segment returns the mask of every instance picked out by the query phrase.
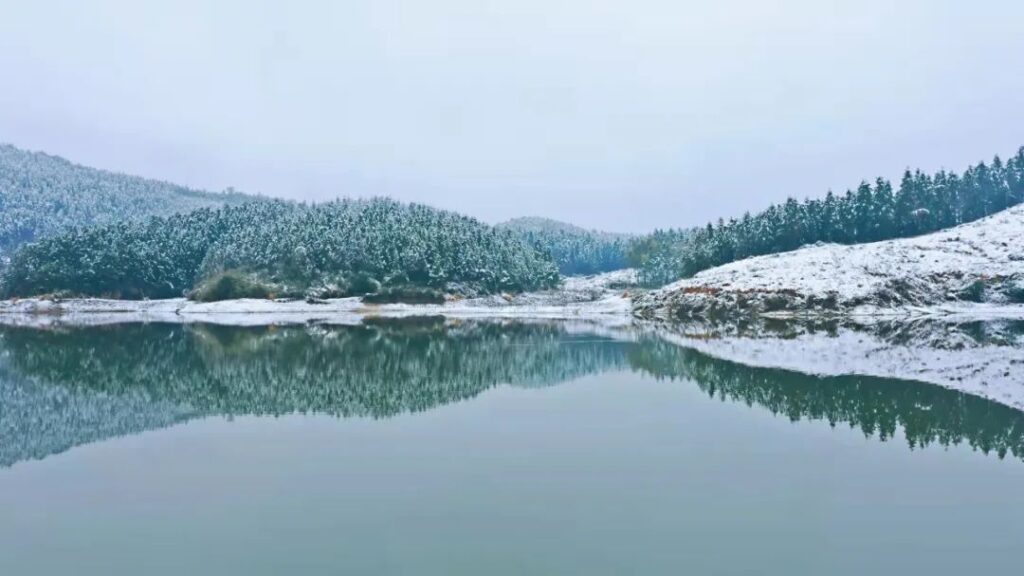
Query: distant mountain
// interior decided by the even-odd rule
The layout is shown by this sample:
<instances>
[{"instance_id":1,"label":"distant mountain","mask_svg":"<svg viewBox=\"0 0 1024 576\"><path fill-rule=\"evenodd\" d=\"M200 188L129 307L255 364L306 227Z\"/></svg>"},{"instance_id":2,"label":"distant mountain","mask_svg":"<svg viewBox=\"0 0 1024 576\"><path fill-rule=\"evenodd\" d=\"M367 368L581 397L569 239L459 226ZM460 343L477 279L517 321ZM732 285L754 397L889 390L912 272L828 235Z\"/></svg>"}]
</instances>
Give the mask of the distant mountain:
<instances>
[{"instance_id":1,"label":"distant mountain","mask_svg":"<svg viewBox=\"0 0 1024 576\"><path fill-rule=\"evenodd\" d=\"M630 239L629 235L585 229L568 223L540 217L521 217L500 224L496 227L512 231L540 252L549 254L558 266L561 273L567 275L587 275L627 268L626 255Z\"/></svg>"},{"instance_id":2,"label":"distant mountain","mask_svg":"<svg viewBox=\"0 0 1024 576\"><path fill-rule=\"evenodd\" d=\"M23 150L10 145L0 144L0 256L21 244L60 233L71 228L138 220L150 216L163 216L209 207L240 203L253 197L238 193L214 193L195 190L165 182L81 166L57 156Z\"/></svg>"},{"instance_id":3,"label":"distant mountain","mask_svg":"<svg viewBox=\"0 0 1024 576\"><path fill-rule=\"evenodd\" d=\"M566 222L543 217L527 216L514 218L499 224L496 226L520 231L535 232L563 232L575 234L585 234L608 239L626 239L631 238L629 234L609 232L585 228Z\"/></svg>"}]
</instances>

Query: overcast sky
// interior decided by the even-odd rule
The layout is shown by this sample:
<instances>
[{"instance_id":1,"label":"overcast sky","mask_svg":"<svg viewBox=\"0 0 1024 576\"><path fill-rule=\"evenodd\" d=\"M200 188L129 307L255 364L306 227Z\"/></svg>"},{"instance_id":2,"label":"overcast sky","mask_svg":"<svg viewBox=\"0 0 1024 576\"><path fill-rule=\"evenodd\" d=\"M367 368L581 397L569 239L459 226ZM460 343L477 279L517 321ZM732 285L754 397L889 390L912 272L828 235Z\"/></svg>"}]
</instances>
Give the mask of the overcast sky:
<instances>
[{"instance_id":1,"label":"overcast sky","mask_svg":"<svg viewBox=\"0 0 1024 576\"><path fill-rule=\"evenodd\" d=\"M541 215L623 232L689 225L764 207L772 201L842 190L876 174L896 178L905 167L958 169L997 153L1007 156L1024 144L1024 2L951 0L729 1L478 0L285 2L180 0L164 2L120 2L0 0L0 141L65 156L77 162L212 189L234 188L297 199L382 195L456 209L492 222L519 215Z\"/></svg>"}]
</instances>

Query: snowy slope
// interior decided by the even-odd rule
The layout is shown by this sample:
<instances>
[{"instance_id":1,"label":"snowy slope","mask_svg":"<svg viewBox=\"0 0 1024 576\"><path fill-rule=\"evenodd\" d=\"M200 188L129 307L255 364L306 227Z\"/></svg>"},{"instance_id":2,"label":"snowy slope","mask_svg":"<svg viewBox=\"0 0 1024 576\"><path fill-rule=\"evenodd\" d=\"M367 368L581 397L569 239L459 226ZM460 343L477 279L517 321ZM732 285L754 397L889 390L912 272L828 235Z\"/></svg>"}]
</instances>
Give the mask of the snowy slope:
<instances>
[{"instance_id":1,"label":"snowy slope","mask_svg":"<svg viewBox=\"0 0 1024 576\"><path fill-rule=\"evenodd\" d=\"M924 236L857 245L816 245L785 253L751 258L708 270L638 298L635 309L638 315L646 317L689 317L761 314L841 313L905 309L910 306L933 306L941 303L968 300L1008 303L1015 292L1024 286L1024 206L1018 206L978 221Z\"/></svg>"}]
</instances>

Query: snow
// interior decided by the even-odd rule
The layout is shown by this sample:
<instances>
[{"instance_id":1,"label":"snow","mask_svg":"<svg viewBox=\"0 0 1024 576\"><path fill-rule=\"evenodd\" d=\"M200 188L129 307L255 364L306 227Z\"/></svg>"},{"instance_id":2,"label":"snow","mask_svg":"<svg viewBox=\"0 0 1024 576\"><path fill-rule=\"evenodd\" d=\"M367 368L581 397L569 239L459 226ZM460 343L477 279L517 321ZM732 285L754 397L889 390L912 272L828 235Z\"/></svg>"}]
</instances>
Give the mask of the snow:
<instances>
[{"instance_id":1,"label":"snow","mask_svg":"<svg viewBox=\"0 0 1024 576\"><path fill-rule=\"evenodd\" d=\"M870 300L886 289L892 280L906 280L928 305L938 304L965 287L972 278L1004 277L1024 274L1024 206L1018 206L977 221L924 236L856 245L825 244L806 247L792 252L750 258L701 272L692 278L678 281L648 295L644 300L649 306L670 305L673 298L687 291L710 289L733 293L793 291L801 295L823 296L836 295L840 304ZM871 312L867 307L860 312Z\"/></svg>"}]
</instances>

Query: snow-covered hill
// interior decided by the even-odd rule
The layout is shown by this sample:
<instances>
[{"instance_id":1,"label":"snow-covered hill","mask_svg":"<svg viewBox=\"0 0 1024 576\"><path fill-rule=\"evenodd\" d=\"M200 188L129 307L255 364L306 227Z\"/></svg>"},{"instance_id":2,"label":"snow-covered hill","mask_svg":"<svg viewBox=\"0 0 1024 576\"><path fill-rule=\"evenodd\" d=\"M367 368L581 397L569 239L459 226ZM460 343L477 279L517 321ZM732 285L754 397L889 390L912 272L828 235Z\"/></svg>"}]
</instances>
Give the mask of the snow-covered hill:
<instances>
[{"instance_id":1,"label":"snow-covered hill","mask_svg":"<svg viewBox=\"0 0 1024 576\"><path fill-rule=\"evenodd\" d=\"M1024 206L1015 207L981 220L924 236L857 245L814 245L791 252L747 259L709 270L636 298L634 312L641 317L680 318L718 318L769 314L785 316L896 312L957 302L1024 303Z\"/></svg>"}]
</instances>

